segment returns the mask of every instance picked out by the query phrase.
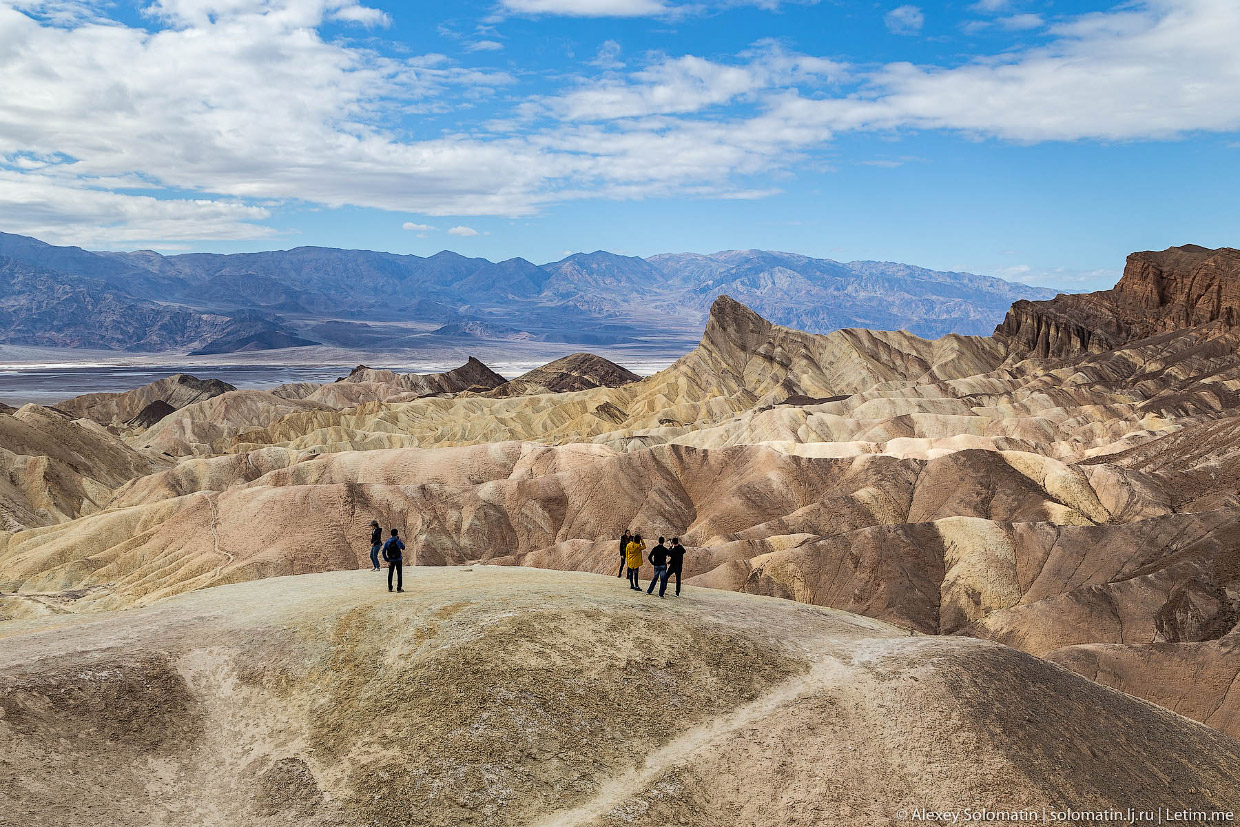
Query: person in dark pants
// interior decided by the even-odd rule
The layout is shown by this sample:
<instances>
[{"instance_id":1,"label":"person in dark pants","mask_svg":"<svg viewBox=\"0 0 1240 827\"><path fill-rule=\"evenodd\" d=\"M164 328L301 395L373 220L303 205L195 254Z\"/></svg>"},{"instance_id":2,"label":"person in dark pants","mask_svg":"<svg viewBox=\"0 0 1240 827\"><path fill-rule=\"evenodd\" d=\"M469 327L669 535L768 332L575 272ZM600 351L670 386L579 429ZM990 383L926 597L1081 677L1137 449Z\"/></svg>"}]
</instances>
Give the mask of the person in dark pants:
<instances>
[{"instance_id":1,"label":"person in dark pants","mask_svg":"<svg viewBox=\"0 0 1240 827\"><path fill-rule=\"evenodd\" d=\"M626 547L626 560L628 571L629 587L640 592L639 577L640 568L643 561L643 553L646 547L639 533L635 533Z\"/></svg>"},{"instance_id":2,"label":"person in dark pants","mask_svg":"<svg viewBox=\"0 0 1240 827\"><path fill-rule=\"evenodd\" d=\"M675 595L680 597L681 581L685 549L677 536L672 539L672 545L668 552L668 569L665 577L665 581L673 575L675 576Z\"/></svg>"},{"instance_id":3,"label":"person in dark pants","mask_svg":"<svg viewBox=\"0 0 1240 827\"><path fill-rule=\"evenodd\" d=\"M373 520L369 523L372 527L371 538L370 558L372 563L372 571L380 571L379 556L383 542L381 529L377 521Z\"/></svg>"},{"instance_id":4,"label":"person in dark pants","mask_svg":"<svg viewBox=\"0 0 1240 827\"><path fill-rule=\"evenodd\" d=\"M384 545L382 550L383 558L389 564L388 583L389 593L392 589L393 572L396 577L396 592L403 592L403 573L402 569L403 559L402 551L406 548L398 535L398 530L394 527L391 531L391 536Z\"/></svg>"},{"instance_id":5,"label":"person in dark pants","mask_svg":"<svg viewBox=\"0 0 1240 827\"><path fill-rule=\"evenodd\" d=\"M667 583L668 571L667 561L668 557L668 550L665 545L665 537L659 537L658 544L650 551L649 560L654 568L654 573L647 592L648 596L653 593L656 583L660 584L659 596L663 598Z\"/></svg>"},{"instance_id":6,"label":"person in dark pants","mask_svg":"<svg viewBox=\"0 0 1240 827\"><path fill-rule=\"evenodd\" d=\"M626 559L627 547L632 538L628 529L625 529L619 543L620 565L617 578L624 576L626 565Z\"/></svg>"}]
</instances>

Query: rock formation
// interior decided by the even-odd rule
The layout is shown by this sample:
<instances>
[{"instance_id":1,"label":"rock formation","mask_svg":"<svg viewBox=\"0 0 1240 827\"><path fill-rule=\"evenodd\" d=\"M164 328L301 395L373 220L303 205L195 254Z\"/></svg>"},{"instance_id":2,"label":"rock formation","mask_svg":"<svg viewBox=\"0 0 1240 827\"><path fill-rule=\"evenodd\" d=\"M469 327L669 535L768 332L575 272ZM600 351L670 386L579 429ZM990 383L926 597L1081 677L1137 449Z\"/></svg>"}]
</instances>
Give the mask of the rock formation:
<instances>
[{"instance_id":1,"label":"rock formation","mask_svg":"<svg viewBox=\"0 0 1240 827\"><path fill-rule=\"evenodd\" d=\"M1048 301L1017 301L996 331L997 336L1009 340L1017 352L1043 358L1066 358L1085 353L1097 353L1158 334L1218 323L1221 328L1232 329L1240 322L1240 250L1225 248L1212 250L1191 244L1161 251L1130 254L1121 281L1110 291L1076 295L1062 295Z\"/></svg>"},{"instance_id":2,"label":"rock formation","mask_svg":"<svg viewBox=\"0 0 1240 827\"><path fill-rule=\"evenodd\" d=\"M907 333L851 329L818 335L780 327L726 296L716 300L699 346L657 375L633 381L599 360L579 355L508 383L475 360L450 373L420 376L361 368L337 383L224 393L184 405L145 428L131 417L124 443L90 421L58 415L46 427L107 436L109 450L134 462L106 478L107 496L70 492L51 516L14 518L0 539L0 616L31 624L42 614L157 609L208 587L368 566L365 526L371 518L403 529L418 570L439 566L525 567L604 574L614 579L620 531L682 536L688 547L685 583L844 610L975 653L1012 647L1240 737L1240 697L1229 689L1240 673L1240 391L1240 331L1233 323L1239 273L1232 252L1182 248L1131 257L1124 281L1112 291L1016 308L994 338L947 336L930 342ZM275 755L254 785L273 791L320 775ZM7 495L16 515L33 515L25 488ZM1000 679L969 654L989 683ZM750 814L740 803L723 822ZM967 698L987 690L958 683Z\"/></svg>"},{"instance_id":3,"label":"rock formation","mask_svg":"<svg viewBox=\"0 0 1240 827\"><path fill-rule=\"evenodd\" d=\"M133 390L121 393L98 393L83 395L57 403L56 407L76 418L88 418L105 425L132 424L148 427L171 412L236 389L230 384L214 379L203 380L188 374L176 374ZM154 417L154 411L161 411L164 416ZM157 402L167 407L150 407ZM142 421L132 422L141 415Z\"/></svg>"},{"instance_id":4,"label":"rock formation","mask_svg":"<svg viewBox=\"0 0 1240 827\"><path fill-rule=\"evenodd\" d=\"M546 393L560 393L586 390L598 387L617 387L639 381L640 377L623 367L602 357L588 353L577 353L554 361L528 372L489 391L487 395L496 397L519 396Z\"/></svg>"}]
</instances>

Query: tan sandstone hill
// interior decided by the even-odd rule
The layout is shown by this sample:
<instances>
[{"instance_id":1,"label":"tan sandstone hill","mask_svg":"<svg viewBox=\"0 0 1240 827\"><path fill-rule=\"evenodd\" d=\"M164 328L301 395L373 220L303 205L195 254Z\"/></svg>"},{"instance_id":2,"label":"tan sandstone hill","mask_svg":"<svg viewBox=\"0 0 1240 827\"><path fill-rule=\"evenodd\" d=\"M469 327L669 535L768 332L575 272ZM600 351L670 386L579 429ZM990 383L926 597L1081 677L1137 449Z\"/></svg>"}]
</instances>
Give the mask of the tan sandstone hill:
<instances>
[{"instance_id":1,"label":"tan sandstone hill","mask_svg":"<svg viewBox=\"0 0 1240 827\"><path fill-rule=\"evenodd\" d=\"M0 633L0 822L28 825L376 825L527 825L537 827L645 825L893 825L907 822L909 808L1034 810L1225 809L1240 799L1240 742L1006 647L963 638L913 637L873 620L770 599L693 588L679 601L638 598L612 581L580 575L474 566L411 571L405 595L388 595L369 571L286 578L205 590L135 612L25 622Z\"/></svg>"},{"instance_id":2,"label":"tan sandstone hill","mask_svg":"<svg viewBox=\"0 0 1240 827\"><path fill-rule=\"evenodd\" d=\"M502 386L505 380L476 358L471 357L465 364L448 372L427 374L401 373L391 370L359 366L335 383L297 383L279 386L271 391L277 396L288 399L304 399L338 409L349 407L368 401L400 401L442 394L452 394L467 391L484 391Z\"/></svg>"},{"instance_id":3,"label":"tan sandstone hill","mask_svg":"<svg viewBox=\"0 0 1240 827\"><path fill-rule=\"evenodd\" d=\"M119 393L97 393L80 396L57 403L56 407L76 418L88 418L105 425L132 425L148 427L173 411L237 389L231 385L216 379L203 380L187 374L176 374L130 391Z\"/></svg>"},{"instance_id":4,"label":"tan sandstone hill","mask_svg":"<svg viewBox=\"0 0 1240 827\"><path fill-rule=\"evenodd\" d=\"M406 402L373 402L338 411L314 410L291 413L220 439L218 430L188 426L173 432L162 423L150 432L150 445L177 455L235 452L277 444L299 450L334 451L529 440L558 444L593 440L618 447L662 441L769 406L803 398L819 400L870 390L886 382L916 383L951 380L995 369L1003 359L1003 347L985 338L953 336L931 341L901 332L847 330L825 335L808 334L773 325L725 296L715 302L701 345L669 368L647 379L613 388L602 387L576 392L496 399L483 396L420 399ZM177 415L202 417L206 411L184 412Z\"/></svg>"},{"instance_id":5,"label":"tan sandstone hill","mask_svg":"<svg viewBox=\"0 0 1240 827\"><path fill-rule=\"evenodd\" d=\"M0 539L8 532L62 522L94 511L111 499L116 489L124 483L165 467L167 463L142 456L94 421L73 419L59 410L27 405L11 413L0 413Z\"/></svg>"}]
</instances>

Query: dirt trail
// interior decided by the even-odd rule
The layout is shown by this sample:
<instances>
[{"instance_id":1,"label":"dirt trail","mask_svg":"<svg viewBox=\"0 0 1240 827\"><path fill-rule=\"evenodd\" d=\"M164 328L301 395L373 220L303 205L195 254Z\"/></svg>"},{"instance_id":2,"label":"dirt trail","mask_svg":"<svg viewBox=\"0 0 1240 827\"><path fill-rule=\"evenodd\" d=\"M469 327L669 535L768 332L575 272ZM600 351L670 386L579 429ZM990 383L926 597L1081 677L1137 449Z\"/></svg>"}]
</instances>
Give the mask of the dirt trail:
<instances>
[{"instance_id":1,"label":"dirt trail","mask_svg":"<svg viewBox=\"0 0 1240 827\"><path fill-rule=\"evenodd\" d=\"M226 558L226 562L217 567L208 581L208 585L219 580L225 569L235 561L234 555L225 550L221 546L218 531L218 525L219 519L218 506L215 499L219 494L205 493L205 497L211 512L210 529L213 541L213 548L215 553Z\"/></svg>"},{"instance_id":2,"label":"dirt trail","mask_svg":"<svg viewBox=\"0 0 1240 827\"><path fill-rule=\"evenodd\" d=\"M776 686L760 697L732 711L685 732L648 756L642 767L611 779L589 800L574 808L557 812L529 823L528 827L574 827L589 823L607 814L633 797L634 791L647 788L664 772L686 762L695 752L719 743L740 730L768 718L775 711L803 696L839 685L856 671L891 648L891 640L854 642L854 647L865 650L850 663L828 654L816 659L808 671ZM908 639L901 639L897 645L909 645Z\"/></svg>"}]
</instances>

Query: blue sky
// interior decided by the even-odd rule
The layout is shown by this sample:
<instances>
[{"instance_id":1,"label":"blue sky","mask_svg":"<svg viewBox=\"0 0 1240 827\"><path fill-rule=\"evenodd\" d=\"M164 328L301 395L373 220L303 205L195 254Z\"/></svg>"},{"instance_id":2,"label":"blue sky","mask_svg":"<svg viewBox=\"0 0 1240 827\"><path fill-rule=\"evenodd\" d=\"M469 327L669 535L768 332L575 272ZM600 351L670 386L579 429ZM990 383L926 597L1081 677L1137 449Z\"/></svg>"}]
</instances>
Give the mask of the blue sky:
<instances>
[{"instance_id":1,"label":"blue sky","mask_svg":"<svg viewBox=\"0 0 1240 827\"><path fill-rule=\"evenodd\" d=\"M0 0L0 229L93 248L238 251L314 244L428 254L447 248L469 255L551 261L573 251L605 249L634 255L756 247L841 259L881 259L984 273L1076 291L1111 286L1128 252L1190 242L1219 247L1240 243L1240 210L1234 196L1240 162L1240 4L1233 0L964 0L949 2L834 0L513 0L402 3L350 0L168 0L134 3L93 0Z\"/></svg>"}]
</instances>

